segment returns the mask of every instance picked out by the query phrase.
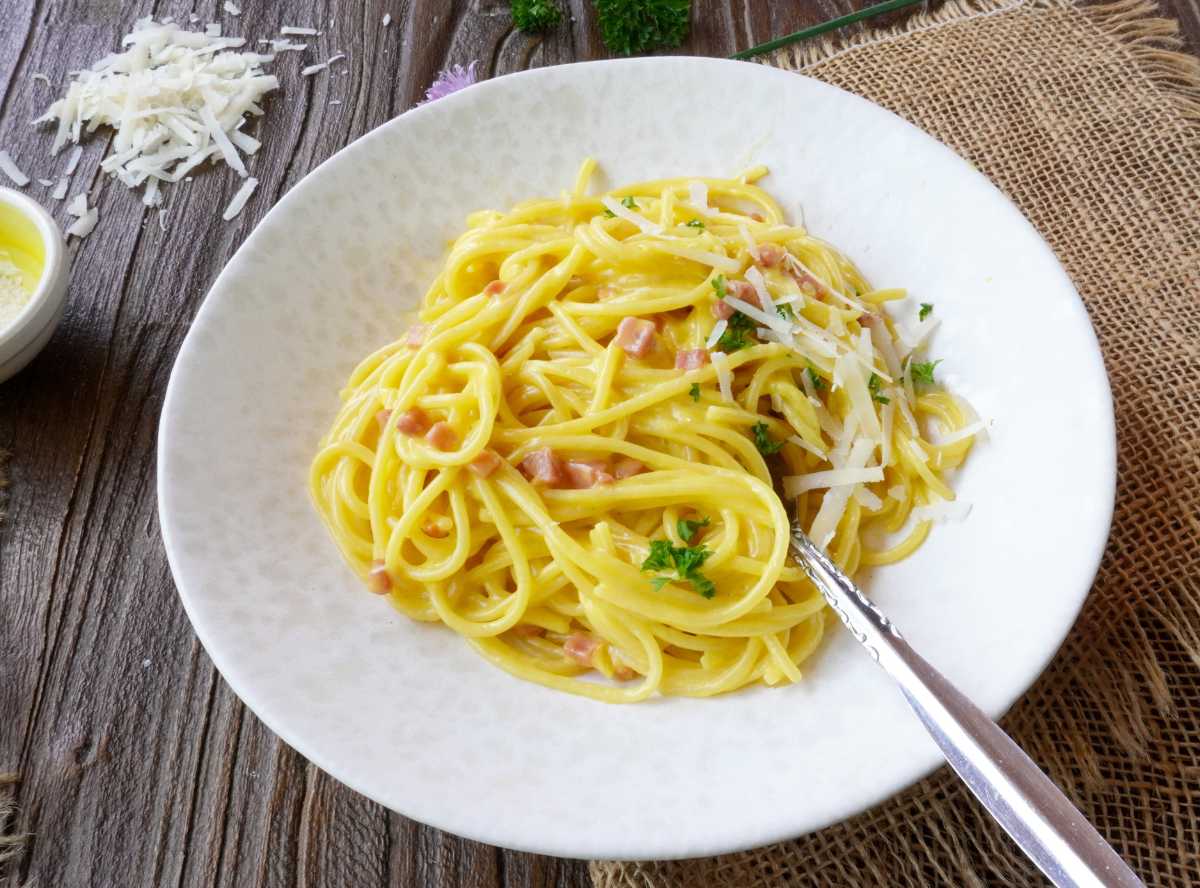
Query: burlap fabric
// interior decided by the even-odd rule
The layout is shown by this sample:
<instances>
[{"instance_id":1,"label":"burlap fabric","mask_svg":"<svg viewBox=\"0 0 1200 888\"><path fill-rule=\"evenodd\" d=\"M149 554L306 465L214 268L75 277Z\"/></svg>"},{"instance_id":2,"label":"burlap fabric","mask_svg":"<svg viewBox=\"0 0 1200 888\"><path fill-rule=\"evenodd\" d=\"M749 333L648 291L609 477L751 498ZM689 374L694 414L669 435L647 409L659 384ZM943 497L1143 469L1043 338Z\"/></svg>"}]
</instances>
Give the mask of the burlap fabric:
<instances>
[{"instance_id":1,"label":"burlap fabric","mask_svg":"<svg viewBox=\"0 0 1200 888\"><path fill-rule=\"evenodd\" d=\"M1175 27L1144 0L1090 8L1037 0L999 5L950 5L882 37L866 37L852 44L801 47L770 60L855 92L897 112L964 155L1012 197L1055 249L1082 295L1099 336L1113 388L1119 445L1119 478L1114 524L1099 576L1076 627L1048 671L1004 720L1004 726L1068 793L1151 886L1200 886L1200 62L1176 52ZM797 840L739 854L695 861L591 864L597 888L809 886L1020 886L1046 884L945 767L898 797L849 821Z\"/></svg>"}]
</instances>

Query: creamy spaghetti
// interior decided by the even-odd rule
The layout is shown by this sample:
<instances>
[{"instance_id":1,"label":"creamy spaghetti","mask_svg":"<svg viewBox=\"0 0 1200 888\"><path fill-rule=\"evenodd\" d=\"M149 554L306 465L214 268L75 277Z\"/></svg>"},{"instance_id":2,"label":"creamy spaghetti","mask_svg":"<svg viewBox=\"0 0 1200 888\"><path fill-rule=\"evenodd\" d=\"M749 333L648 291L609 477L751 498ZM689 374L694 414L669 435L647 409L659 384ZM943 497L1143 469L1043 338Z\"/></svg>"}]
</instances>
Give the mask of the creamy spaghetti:
<instances>
[{"instance_id":1,"label":"creamy spaghetti","mask_svg":"<svg viewBox=\"0 0 1200 888\"><path fill-rule=\"evenodd\" d=\"M597 197L588 192L595 162L587 160L569 193L470 216L406 334L363 360L342 392L343 404L311 467L311 495L346 560L369 586L413 619L442 623L468 640L482 656L519 677L606 702L633 702L654 694L708 696L756 683L796 682L828 625L824 601L788 555L789 519L794 516L846 571L896 561L915 550L954 497L943 475L965 458L979 425L967 405L940 389L921 345L935 322L931 306L909 307L908 330L897 326L905 291L872 288L844 255L785 218L778 204L756 183L767 171L757 167L734 179L670 179L630 185Z\"/></svg>"}]
</instances>

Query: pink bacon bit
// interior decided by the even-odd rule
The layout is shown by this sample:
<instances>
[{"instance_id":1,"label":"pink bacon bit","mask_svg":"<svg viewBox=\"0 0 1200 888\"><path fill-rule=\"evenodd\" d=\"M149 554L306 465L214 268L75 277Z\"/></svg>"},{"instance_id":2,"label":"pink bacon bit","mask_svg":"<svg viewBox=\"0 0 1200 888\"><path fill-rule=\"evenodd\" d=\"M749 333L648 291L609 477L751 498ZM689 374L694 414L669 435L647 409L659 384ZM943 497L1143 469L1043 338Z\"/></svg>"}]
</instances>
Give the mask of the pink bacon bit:
<instances>
[{"instance_id":1,"label":"pink bacon bit","mask_svg":"<svg viewBox=\"0 0 1200 888\"><path fill-rule=\"evenodd\" d=\"M493 296L497 296L504 292L506 288L506 284L499 280L494 280L487 285L484 289L484 294L490 297Z\"/></svg>"},{"instance_id":2,"label":"pink bacon bit","mask_svg":"<svg viewBox=\"0 0 1200 888\"><path fill-rule=\"evenodd\" d=\"M481 478L486 478L492 475L499 466L501 461L499 456L491 450L484 450L468 464L468 469Z\"/></svg>"},{"instance_id":3,"label":"pink bacon bit","mask_svg":"<svg viewBox=\"0 0 1200 888\"><path fill-rule=\"evenodd\" d=\"M527 638L539 637L544 636L546 631L544 627L528 623L522 623L513 627L512 631L515 636Z\"/></svg>"},{"instance_id":4,"label":"pink bacon bit","mask_svg":"<svg viewBox=\"0 0 1200 888\"><path fill-rule=\"evenodd\" d=\"M765 221L765 217L761 213L755 212L751 212L747 215L753 220L760 223Z\"/></svg>"},{"instance_id":5,"label":"pink bacon bit","mask_svg":"<svg viewBox=\"0 0 1200 888\"><path fill-rule=\"evenodd\" d=\"M416 436L424 434L430 427L429 416L419 407L413 407L396 414L395 428L405 435Z\"/></svg>"},{"instance_id":6,"label":"pink bacon bit","mask_svg":"<svg viewBox=\"0 0 1200 888\"><path fill-rule=\"evenodd\" d=\"M793 265L789 270L789 272L803 293L811 298L815 298L819 299L823 296L824 285L815 277L799 266Z\"/></svg>"},{"instance_id":7,"label":"pink bacon bit","mask_svg":"<svg viewBox=\"0 0 1200 888\"><path fill-rule=\"evenodd\" d=\"M757 291L753 285L746 281L742 280L726 281L726 288L729 295L760 309L762 308Z\"/></svg>"},{"instance_id":8,"label":"pink bacon bit","mask_svg":"<svg viewBox=\"0 0 1200 888\"><path fill-rule=\"evenodd\" d=\"M699 368L710 362L710 356L707 349L692 349L677 352L675 360L675 368L687 371Z\"/></svg>"},{"instance_id":9,"label":"pink bacon bit","mask_svg":"<svg viewBox=\"0 0 1200 888\"><path fill-rule=\"evenodd\" d=\"M549 486L558 486L564 481L564 470L562 461L549 447L531 452L525 456L520 465L521 469L533 483Z\"/></svg>"},{"instance_id":10,"label":"pink bacon bit","mask_svg":"<svg viewBox=\"0 0 1200 888\"><path fill-rule=\"evenodd\" d=\"M429 428L426 439L433 447L441 451L452 451L458 446L458 437L453 428L447 422L439 421Z\"/></svg>"},{"instance_id":11,"label":"pink bacon bit","mask_svg":"<svg viewBox=\"0 0 1200 888\"><path fill-rule=\"evenodd\" d=\"M602 460L569 460L565 465L567 486L574 489L589 489L600 485L611 484L614 479L608 468L608 464Z\"/></svg>"},{"instance_id":12,"label":"pink bacon bit","mask_svg":"<svg viewBox=\"0 0 1200 888\"><path fill-rule=\"evenodd\" d=\"M375 418L380 430L383 431L386 427L391 416L392 411L387 409L382 409L376 413Z\"/></svg>"},{"instance_id":13,"label":"pink bacon bit","mask_svg":"<svg viewBox=\"0 0 1200 888\"><path fill-rule=\"evenodd\" d=\"M760 266L769 268L778 265L782 260L784 256L784 250L776 244L768 243L759 245L751 251L751 255L755 263Z\"/></svg>"},{"instance_id":14,"label":"pink bacon bit","mask_svg":"<svg viewBox=\"0 0 1200 888\"><path fill-rule=\"evenodd\" d=\"M721 300L719 300L712 304L711 308L713 316L720 320L727 320L733 315L734 311L733 307Z\"/></svg>"},{"instance_id":15,"label":"pink bacon bit","mask_svg":"<svg viewBox=\"0 0 1200 888\"><path fill-rule=\"evenodd\" d=\"M406 334L404 342L407 347L411 349L419 349L424 343L429 330L428 325L420 324L416 324L409 328Z\"/></svg>"},{"instance_id":16,"label":"pink bacon bit","mask_svg":"<svg viewBox=\"0 0 1200 888\"><path fill-rule=\"evenodd\" d=\"M629 458L622 458L615 463L614 471L614 475L617 480L622 480L647 471L647 467L641 462L635 459Z\"/></svg>"},{"instance_id":17,"label":"pink bacon bit","mask_svg":"<svg viewBox=\"0 0 1200 888\"><path fill-rule=\"evenodd\" d=\"M384 562L380 561L375 561L372 566L367 578L367 586L369 591L375 594L382 595L386 595L391 591L392 585L391 579Z\"/></svg>"},{"instance_id":18,"label":"pink bacon bit","mask_svg":"<svg viewBox=\"0 0 1200 888\"><path fill-rule=\"evenodd\" d=\"M615 341L629 356L639 358L643 357L653 348L655 341L655 326L652 321L631 317L622 320L618 327Z\"/></svg>"},{"instance_id":19,"label":"pink bacon bit","mask_svg":"<svg viewBox=\"0 0 1200 888\"><path fill-rule=\"evenodd\" d=\"M639 675L636 671L629 667L624 665L614 665L614 678L619 681L629 681L634 679Z\"/></svg>"},{"instance_id":20,"label":"pink bacon bit","mask_svg":"<svg viewBox=\"0 0 1200 888\"><path fill-rule=\"evenodd\" d=\"M449 534L449 529L438 519L429 519L423 524L422 529L423 533L428 536L435 539L445 539Z\"/></svg>"},{"instance_id":21,"label":"pink bacon bit","mask_svg":"<svg viewBox=\"0 0 1200 888\"><path fill-rule=\"evenodd\" d=\"M591 636L581 633L574 633L568 637L563 646L564 653L571 659L582 665L590 668L594 666L594 655L600 648L601 642Z\"/></svg>"}]
</instances>

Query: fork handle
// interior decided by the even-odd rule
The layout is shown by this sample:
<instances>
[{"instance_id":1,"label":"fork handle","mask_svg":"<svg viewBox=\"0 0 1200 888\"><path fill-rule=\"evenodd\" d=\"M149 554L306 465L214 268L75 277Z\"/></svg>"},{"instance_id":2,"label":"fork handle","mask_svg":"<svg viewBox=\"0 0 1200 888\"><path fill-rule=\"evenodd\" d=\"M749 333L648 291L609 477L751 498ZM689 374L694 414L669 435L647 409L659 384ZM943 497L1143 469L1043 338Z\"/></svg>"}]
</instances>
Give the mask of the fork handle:
<instances>
[{"instance_id":1,"label":"fork handle","mask_svg":"<svg viewBox=\"0 0 1200 888\"><path fill-rule=\"evenodd\" d=\"M1003 730L912 649L892 624L805 534L796 529L792 545L798 561L851 632L899 686L906 699L954 769L980 802L1054 885L1064 888L1100 886L1107 888L1145 888L1144 884L1071 802Z\"/></svg>"}]
</instances>

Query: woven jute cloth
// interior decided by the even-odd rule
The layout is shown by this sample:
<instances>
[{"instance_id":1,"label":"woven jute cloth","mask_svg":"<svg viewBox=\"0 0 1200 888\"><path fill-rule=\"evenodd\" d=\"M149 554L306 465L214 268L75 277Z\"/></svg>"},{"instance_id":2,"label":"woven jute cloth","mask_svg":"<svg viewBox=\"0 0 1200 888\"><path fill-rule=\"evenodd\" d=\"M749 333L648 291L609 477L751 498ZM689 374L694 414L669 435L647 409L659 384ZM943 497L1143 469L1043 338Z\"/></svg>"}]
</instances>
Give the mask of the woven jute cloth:
<instances>
[{"instance_id":1,"label":"woven jute cloth","mask_svg":"<svg viewBox=\"0 0 1200 888\"><path fill-rule=\"evenodd\" d=\"M1014 200L1050 243L1080 291L1100 340L1114 395L1118 438L1118 489L1113 527L1100 571L1080 618L1050 668L1005 718L1002 724L1050 774L1150 886L1200 886L1200 63L1176 51L1175 26L1144 0L1090 7L1036 0L998 5L948 5L892 31L843 45L807 46L769 61L832 83L892 109L964 155ZM812 886L1026 886L1046 883L946 767L895 798L846 822L786 843L711 859L641 863L594 862L590 868L597 888ZM1013 360L1037 360L1015 344Z\"/></svg>"}]
</instances>

